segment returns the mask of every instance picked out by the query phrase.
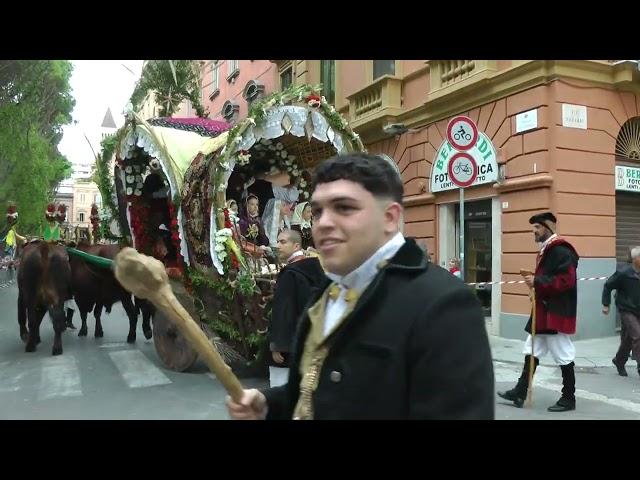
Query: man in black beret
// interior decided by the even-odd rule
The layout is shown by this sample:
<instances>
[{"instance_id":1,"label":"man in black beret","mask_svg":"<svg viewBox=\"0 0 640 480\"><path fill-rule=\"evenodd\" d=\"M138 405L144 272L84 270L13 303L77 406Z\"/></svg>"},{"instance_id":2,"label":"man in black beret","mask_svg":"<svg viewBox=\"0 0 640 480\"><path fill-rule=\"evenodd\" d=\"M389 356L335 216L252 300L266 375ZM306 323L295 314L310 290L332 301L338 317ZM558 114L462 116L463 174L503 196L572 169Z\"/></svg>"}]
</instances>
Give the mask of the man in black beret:
<instances>
[{"instance_id":1,"label":"man in black beret","mask_svg":"<svg viewBox=\"0 0 640 480\"><path fill-rule=\"evenodd\" d=\"M536 260L535 274L524 274L525 283L535 292L536 323L534 352L532 352L532 340L531 335L532 321L531 316L524 330L529 333L524 346L525 362L522 374L515 388L504 392L498 392L499 396L511 401L518 407L522 406L527 395L530 364L530 355L534 355L534 371L539 362L539 358L547 353L551 354L554 360L561 368L563 382L562 395L556 404L547 409L552 412L561 412L575 409L575 375L574 370L575 348L570 337L576 330L577 294L577 270L579 255L571 244L556 234L556 218L550 211L531 216L529 223L533 225L534 241L541 243L541 248Z\"/></svg>"}]
</instances>

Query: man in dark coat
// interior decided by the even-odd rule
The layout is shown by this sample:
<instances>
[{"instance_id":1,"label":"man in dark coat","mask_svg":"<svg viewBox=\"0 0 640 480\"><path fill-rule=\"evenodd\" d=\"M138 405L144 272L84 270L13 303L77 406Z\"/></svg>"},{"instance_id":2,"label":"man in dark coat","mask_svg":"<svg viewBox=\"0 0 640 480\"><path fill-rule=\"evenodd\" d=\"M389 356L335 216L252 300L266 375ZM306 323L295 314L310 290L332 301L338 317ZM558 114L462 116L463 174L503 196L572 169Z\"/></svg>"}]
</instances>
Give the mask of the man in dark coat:
<instances>
[{"instance_id":1,"label":"man in dark coat","mask_svg":"<svg viewBox=\"0 0 640 480\"><path fill-rule=\"evenodd\" d=\"M561 369L563 381L562 395L556 404L547 409L552 412L561 412L575 409L575 374L574 370L575 348L570 337L576 330L577 294L577 270L579 255L571 244L556 234L556 217L549 212L532 216L528 222L533 225L534 239L541 244L541 250L537 256L535 274L525 276L525 283L535 291L536 325L534 346L535 350L532 354L531 317L525 328L528 333L524 348L525 360L524 368L515 388L504 392L498 392L499 396L511 401L518 407L522 407L527 396L530 364L530 355L534 355L534 372L539 362L539 358L549 352Z\"/></svg>"},{"instance_id":2,"label":"man in dark coat","mask_svg":"<svg viewBox=\"0 0 640 480\"><path fill-rule=\"evenodd\" d=\"M625 366L631 349L633 359L638 363L638 371L640 375L640 246L631 249L631 264L625 264L607 279L603 288L602 298L603 314L608 314L611 301L611 290L617 290L616 305L620 313L622 322L620 347L612 361L621 376L627 376Z\"/></svg>"},{"instance_id":3,"label":"man in dark coat","mask_svg":"<svg viewBox=\"0 0 640 480\"><path fill-rule=\"evenodd\" d=\"M311 297L312 288L319 288L326 277L318 259L314 257L306 257L301 247L302 240L299 232L292 230L284 230L278 236L278 258L285 265L279 273L277 278L272 307L272 315L269 330L269 342L273 363L270 367L270 387L286 384L289 370L290 357L294 336L298 321Z\"/></svg>"},{"instance_id":4,"label":"man in dark coat","mask_svg":"<svg viewBox=\"0 0 640 480\"><path fill-rule=\"evenodd\" d=\"M314 294L299 325L292 354L289 380L286 385L262 391L247 389L238 404L227 397L227 405L232 419L493 419L495 412L492 359L482 310L473 292L460 281L441 268L427 261L423 252L413 239L407 239L399 232L403 191L402 181L391 165L378 156L357 153L332 158L319 165L315 172L312 206L314 214L313 236L329 280Z\"/></svg>"}]
</instances>

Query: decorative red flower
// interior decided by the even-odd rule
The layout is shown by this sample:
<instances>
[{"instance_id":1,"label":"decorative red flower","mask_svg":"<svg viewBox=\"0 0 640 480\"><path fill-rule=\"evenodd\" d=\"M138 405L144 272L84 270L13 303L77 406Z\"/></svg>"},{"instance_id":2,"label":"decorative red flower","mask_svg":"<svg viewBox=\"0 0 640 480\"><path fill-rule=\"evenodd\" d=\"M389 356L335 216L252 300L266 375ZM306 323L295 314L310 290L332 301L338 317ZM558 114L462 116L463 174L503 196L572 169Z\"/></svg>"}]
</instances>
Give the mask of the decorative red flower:
<instances>
[{"instance_id":1,"label":"decorative red flower","mask_svg":"<svg viewBox=\"0 0 640 480\"><path fill-rule=\"evenodd\" d=\"M307 103L310 107L314 108L318 108L321 104L321 100L319 96L315 95L311 95L307 97Z\"/></svg>"},{"instance_id":2,"label":"decorative red flower","mask_svg":"<svg viewBox=\"0 0 640 480\"><path fill-rule=\"evenodd\" d=\"M149 208L139 196L130 201L131 227L135 240L134 247L140 252L146 254L150 254L152 249L152 244L145 220L149 218Z\"/></svg>"},{"instance_id":3,"label":"decorative red flower","mask_svg":"<svg viewBox=\"0 0 640 480\"><path fill-rule=\"evenodd\" d=\"M232 224L230 219L229 212L227 208L225 208L223 209L224 217L224 224L225 228L232 228Z\"/></svg>"}]
</instances>

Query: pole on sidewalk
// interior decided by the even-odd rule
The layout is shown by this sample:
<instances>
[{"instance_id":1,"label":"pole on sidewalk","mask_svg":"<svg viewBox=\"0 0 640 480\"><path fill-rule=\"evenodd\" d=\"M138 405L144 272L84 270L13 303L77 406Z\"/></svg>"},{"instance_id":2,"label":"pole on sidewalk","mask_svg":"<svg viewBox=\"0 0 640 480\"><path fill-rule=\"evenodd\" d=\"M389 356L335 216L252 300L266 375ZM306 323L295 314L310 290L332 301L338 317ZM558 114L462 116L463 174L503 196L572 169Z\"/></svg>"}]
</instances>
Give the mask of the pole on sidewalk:
<instances>
[{"instance_id":1,"label":"pole on sidewalk","mask_svg":"<svg viewBox=\"0 0 640 480\"><path fill-rule=\"evenodd\" d=\"M461 277L460 277L463 282L465 278L465 272L464 268L465 262L464 254L465 256L464 239L464 188L460 188L459 191L459 232L459 254L460 258L459 265Z\"/></svg>"}]
</instances>

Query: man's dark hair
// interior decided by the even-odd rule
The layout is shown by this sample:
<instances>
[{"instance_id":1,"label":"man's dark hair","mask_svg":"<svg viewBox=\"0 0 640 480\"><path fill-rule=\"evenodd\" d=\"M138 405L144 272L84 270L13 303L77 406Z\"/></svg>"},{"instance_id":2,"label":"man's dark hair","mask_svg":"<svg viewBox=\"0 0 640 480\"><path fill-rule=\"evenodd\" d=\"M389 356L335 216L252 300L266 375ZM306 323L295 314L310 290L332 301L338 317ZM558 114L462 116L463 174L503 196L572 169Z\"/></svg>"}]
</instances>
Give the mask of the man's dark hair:
<instances>
[{"instance_id":1,"label":"man's dark hair","mask_svg":"<svg viewBox=\"0 0 640 480\"><path fill-rule=\"evenodd\" d=\"M386 160L379 156L362 153L353 153L351 154L334 156L318 165L314 173L312 185L314 191L318 184L327 183L339 180L347 180L359 184L377 198L389 198L401 204L403 196L403 187L402 180L394 169Z\"/></svg>"},{"instance_id":2,"label":"man's dark hair","mask_svg":"<svg viewBox=\"0 0 640 480\"><path fill-rule=\"evenodd\" d=\"M294 243L302 244L302 240L301 235L297 230L289 229L283 229L280 234L284 234L287 236L288 240Z\"/></svg>"}]
</instances>

